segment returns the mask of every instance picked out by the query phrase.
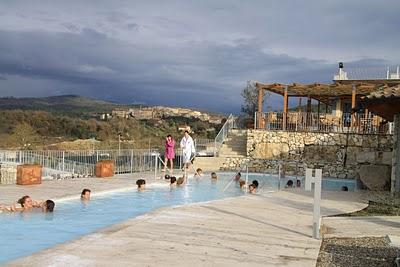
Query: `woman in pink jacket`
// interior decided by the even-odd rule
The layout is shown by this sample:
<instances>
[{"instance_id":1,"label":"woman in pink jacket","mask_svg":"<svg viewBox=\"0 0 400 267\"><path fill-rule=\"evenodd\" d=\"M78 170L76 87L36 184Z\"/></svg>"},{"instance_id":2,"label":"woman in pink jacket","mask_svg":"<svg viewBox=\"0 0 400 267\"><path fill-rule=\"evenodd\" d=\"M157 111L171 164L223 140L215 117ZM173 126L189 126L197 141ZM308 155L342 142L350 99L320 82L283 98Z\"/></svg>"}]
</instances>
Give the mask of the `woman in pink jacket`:
<instances>
[{"instance_id":1,"label":"woman in pink jacket","mask_svg":"<svg viewBox=\"0 0 400 267\"><path fill-rule=\"evenodd\" d=\"M174 149L175 143L175 142L171 135L169 135L166 137L165 148L165 160L164 171L165 173L168 163L169 160L170 164L170 173L174 172L173 171L173 162L175 155Z\"/></svg>"}]
</instances>

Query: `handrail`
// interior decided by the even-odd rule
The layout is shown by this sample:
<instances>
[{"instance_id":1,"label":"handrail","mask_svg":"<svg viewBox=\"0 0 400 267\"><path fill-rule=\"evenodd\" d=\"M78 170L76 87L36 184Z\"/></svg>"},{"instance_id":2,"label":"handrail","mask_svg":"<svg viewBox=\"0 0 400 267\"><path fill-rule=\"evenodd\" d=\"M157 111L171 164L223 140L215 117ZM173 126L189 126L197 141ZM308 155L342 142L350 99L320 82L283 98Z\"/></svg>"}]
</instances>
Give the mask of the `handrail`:
<instances>
[{"instance_id":1,"label":"handrail","mask_svg":"<svg viewBox=\"0 0 400 267\"><path fill-rule=\"evenodd\" d=\"M222 126L220 130L215 138L214 145L214 156L216 156L218 150L219 150L227 136L229 131L230 130L234 128L235 116L234 118L233 114L230 114L227 119L223 126Z\"/></svg>"}]
</instances>

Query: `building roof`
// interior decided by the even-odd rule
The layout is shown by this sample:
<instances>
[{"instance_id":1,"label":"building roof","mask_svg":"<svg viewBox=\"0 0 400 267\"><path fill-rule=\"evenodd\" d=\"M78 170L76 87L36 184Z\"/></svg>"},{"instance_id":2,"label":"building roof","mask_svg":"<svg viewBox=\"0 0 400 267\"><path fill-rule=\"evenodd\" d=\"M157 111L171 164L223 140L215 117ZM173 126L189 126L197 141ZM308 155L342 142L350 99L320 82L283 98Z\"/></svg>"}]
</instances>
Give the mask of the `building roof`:
<instances>
[{"instance_id":1,"label":"building roof","mask_svg":"<svg viewBox=\"0 0 400 267\"><path fill-rule=\"evenodd\" d=\"M372 92L364 98L368 99L372 99L389 98L399 98L400 96L400 85L396 86L385 86L381 87L377 90Z\"/></svg>"},{"instance_id":2,"label":"building roof","mask_svg":"<svg viewBox=\"0 0 400 267\"><path fill-rule=\"evenodd\" d=\"M278 83L268 84L256 83L257 88L266 90L277 94L284 95L285 89L287 85L288 96L305 97L310 97L325 103L329 105L329 100L334 97L350 98L352 95L353 86L357 87L356 88L356 94L359 96L365 96L373 92L379 88L383 86L383 84L379 84L362 82L358 82L354 83L354 80L352 84L337 82L330 84L322 84L318 83L310 84L299 84L295 83L288 85Z\"/></svg>"},{"instance_id":3,"label":"building roof","mask_svg":"<svg viewBox=\"0 0 400 267\"><path fill-rule=\"evenodd\" d=\"M384 86L366 96L362 98L360 103L359 108L366 108L373 113L378 115L389 121L394 121L394 115L400 113L400 85L396 86Z\"/></svg>"}]
</instances>

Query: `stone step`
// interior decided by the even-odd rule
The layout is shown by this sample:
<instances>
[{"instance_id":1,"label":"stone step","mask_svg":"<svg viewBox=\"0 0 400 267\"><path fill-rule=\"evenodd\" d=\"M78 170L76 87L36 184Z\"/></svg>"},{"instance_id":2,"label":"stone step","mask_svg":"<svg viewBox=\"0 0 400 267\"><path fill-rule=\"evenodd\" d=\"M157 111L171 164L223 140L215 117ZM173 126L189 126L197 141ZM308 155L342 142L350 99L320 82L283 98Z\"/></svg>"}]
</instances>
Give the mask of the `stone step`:
<instances>
[{"instance_id":1,"label":"stone step","mask_svg":"<svg viewBox=\"0 0 400 267\"><path fill-rule=\"evenodd\" d=\"M219 156L222 156L228 158L244 158L247 156L235 154L219 154Z\"/></svg>"},{"instance_id":2,"label":"stone step","mask_svg":"<svg viewBox=\"0 0 400 267\"><path fill-rule=\"evenodd\" d=\"M238 148L245 149L247 148L247 145L233 144L223 144L222 147Z\"/></svg>"},{"instance_id":3,"label":"stone step","mask_svg":"<svg viewBox=\"0 0 400 267\"><path fill-rule=\"evenodd\" d=\"M219 151L219 152L223 151L228 152L237 152L241 153L245 152L243 153L247 152L247 150L242 148L238 149L240 148L236 148L222 147Z\"/></svg>"},{"instance_id":4,"label":"stone step","mask_svg":"<svg viewBox=\"0 0 400 267\"><path fill-rule=\"evenodd\" d=\"M233 140L228 139L226 140L222 143L229 144L243 144L243 145L247 144L247 139L242 140L238 140L232 139Z\"/></svg>"},{"instance_id":5,"label":"stone step","mask_svg":"<svg viewBox=\"0 0 400 267\"><path fill-rule=\"evenodd\" d=\"M219 152L220 156L222 154L235 154L242 155L246 155L246 151L242 150L244 151L229 150L220 150Z\"/></svg>"},{"instance_id":6,"label":"stone step","mask_svg":"<svg viewBox=\"0 0 400 267\"><path fill-rule=\"evenodd\" d=\"M226 160L226 158L222 157L197 157L194 163L195 168L200 168L204 171L214 171L218 170L222 167Z\"/></svg>"},{"instance_id":7,"label":"stone step","mask_svg":"<svg viewBox=\"0 0 400 267\"><path fill-rule=\"evenodd\" d=\"M245 153L247 152L246 149L235 149L224 147L219 150L220 154L222 152L234 152L241 153Z\"/></svg>"},{"instance_id":8,"label":"stone step","mask_svg":"<svg viewBox=\"0 0 400 267\"><path fill-rule=\"evenodd\" d=\"M229 131L228 135L247 135L247 130L242 131L232 130L230 131Z\"/></svg>"}]
</instances>

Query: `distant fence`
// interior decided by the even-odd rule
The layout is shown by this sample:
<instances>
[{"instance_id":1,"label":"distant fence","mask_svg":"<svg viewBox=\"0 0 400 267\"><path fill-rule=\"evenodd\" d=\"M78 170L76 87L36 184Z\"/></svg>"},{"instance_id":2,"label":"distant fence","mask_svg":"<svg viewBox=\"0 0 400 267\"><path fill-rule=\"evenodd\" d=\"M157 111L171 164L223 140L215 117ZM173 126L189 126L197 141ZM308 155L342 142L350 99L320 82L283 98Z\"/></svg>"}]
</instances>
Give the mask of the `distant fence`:
<instances>
[{"instance_id":1,"label":"distant fence","mask_svg":"<svg viewBox=\"0 0 400 267\"><path fill-rule=\"evenodd\" d=\"M154 171L159 167L158 154L157 150L147 150L135 149L127 150L71 150L67 151L51 150L41 151L19 150L0 150L0 164L38 164L43 167L44 175L62 175L66 174L88 176L94 176L95 168L96 163L101 160L110 160L114 161L116 174L139 172Z\"/></svg>"}]
</instances>

